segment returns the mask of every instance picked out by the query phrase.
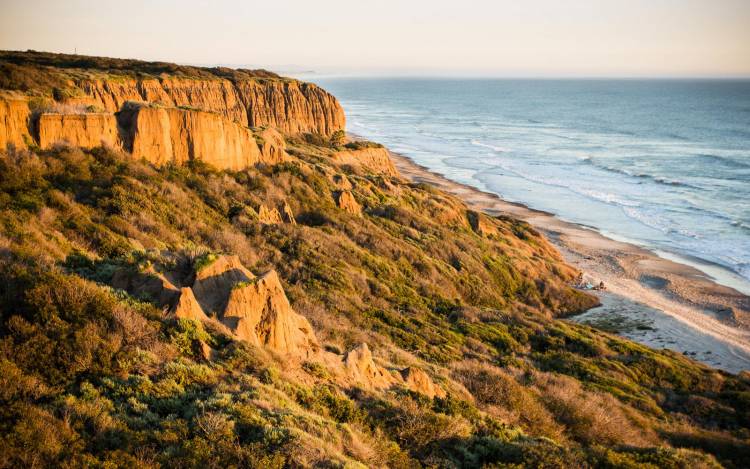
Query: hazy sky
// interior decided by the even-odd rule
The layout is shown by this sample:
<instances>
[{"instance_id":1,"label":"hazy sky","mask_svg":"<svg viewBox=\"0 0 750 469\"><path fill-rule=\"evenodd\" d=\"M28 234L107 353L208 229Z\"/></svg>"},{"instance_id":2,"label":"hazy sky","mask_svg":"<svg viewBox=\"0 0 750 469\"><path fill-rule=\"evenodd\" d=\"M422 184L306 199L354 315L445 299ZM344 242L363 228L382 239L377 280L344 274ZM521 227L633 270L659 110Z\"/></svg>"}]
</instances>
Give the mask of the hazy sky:
<instances>
[{"instance_id":1,"label":"hazy sky","mask_svg":"<svg viewBox=\"0 0 750 469\"><path fill-rule=\"evenodd\" d=\"M0 49L32 49L85 54L173 61L183 63L261 66L282 71L310 69L322 72L531 76L750 76L750 0L411 0L327 0L205 1L171 0L86 1L0 0Z\"/></svg>"}]
</instances>

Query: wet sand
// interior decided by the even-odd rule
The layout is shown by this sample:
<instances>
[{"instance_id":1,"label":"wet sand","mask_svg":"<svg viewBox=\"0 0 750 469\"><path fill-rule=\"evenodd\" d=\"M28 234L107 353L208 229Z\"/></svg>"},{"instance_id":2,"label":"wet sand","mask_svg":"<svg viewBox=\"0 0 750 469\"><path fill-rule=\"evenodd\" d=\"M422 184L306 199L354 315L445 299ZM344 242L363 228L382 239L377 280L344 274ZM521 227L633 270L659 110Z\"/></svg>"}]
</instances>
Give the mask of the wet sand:
<instances>
[{"instance_id":1,"label":"wet sand","mask_svg":"<svg viewBox=\"0 0 750 469\"><path fill-rule=\"evenodd\" d=\"M523 205L502 200L499 196L452 181L417 164L402 155L391 153L391 157L402 176L411 181L428 183L461 198L471 207L492 215L510 215L526 221L547 236L568 262L584 272L585 280L595 285L603 280L608 292L598 293L604 306L570 319L594 324L608 319L646 321L646 327L629 331L617 331L624 336L656 348L668 348L688 355L711 366L736 373L744 369L750 370L750 298L734 289L717 283L707 275L694 267L663 258L646 249L606 237L594 229L564 221L549 213L531 209Z\"/></svg>"}]
</instances>

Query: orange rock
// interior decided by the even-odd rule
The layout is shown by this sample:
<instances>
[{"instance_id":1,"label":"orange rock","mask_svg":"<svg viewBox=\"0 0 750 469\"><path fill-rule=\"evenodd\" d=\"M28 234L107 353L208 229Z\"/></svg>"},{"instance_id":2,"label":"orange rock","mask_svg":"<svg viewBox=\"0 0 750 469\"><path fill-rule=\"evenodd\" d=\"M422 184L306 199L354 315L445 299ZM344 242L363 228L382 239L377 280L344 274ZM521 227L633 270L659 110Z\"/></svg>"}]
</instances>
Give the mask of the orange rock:
<instances>
[{"instance_id":1,"label":"orange rock","mask_svg":"<svg viewBox=\"0 0 750 469\"><path fill-rule=\"evenodd\" d=\"M378 389L387 388L400 381L396 377L383 367L379 366L373 361L372 354L366 343L363 343L358 346L347 353L343 360L344 367L349 377L355 382L367 388L373 388Z\"/></svg>"},{"instance_id":2,"label":"orange rock","mask_svg":"<svg viewBox=\"0 0 750 469\"><path fill-rule=\"evenodd\" d=\"M192 289L188 287L180 288L180 295L178 300L170 312L174 317L179 318L190 319L196 321L204 321L209 319L205 314L200 306L193 293Z\"/></svg>"},{"instance_id":3,"label":"orange rock","mask_svg":"<svg viewBox=\"0 0 750 469\"><path fill-rule=\"evenodd\" d=\"M335 97L313 84L299 82L295 80L262 80L252 79L233 82L223 79L187 79L172 77L164 77L160 79L84 80L77 83L82 92L89 97L92 104L115 113L128 101L158 102L166 106L187 106L217 113L234 122L250 127L273 126L284 133L291 134L310 132L328 135L345 127L345 118L343 110Z\"/></svg>"},{"instance_id":4,"label":"orange rock","mask_svg":"<svg viewBox=\"0 0 750 469\"><path fill-rule=\"evenodd\" d=\"M275 208L269 208L264 205L260 205L258 212L258 219L260 223L265 224L281 224L283 221L280 212Z\"/></svg>"},{"instance_id":5,"label":"orange rock","mask_svg":"<svg viewBox=\"0 0 750 469\"><path fill-rule=\"evenodd\" d=\"M467 210L467 217L472 230L481 236L488 237L500 234L497 228L492 222L487 215L475 211Z\"/></svg>"},{"instance_id":6,"label":"orange rock","mask_svg":"<svg viewBox=\"0 0 750 469\"><path fill-rule=\"evenodd\" d=\"M9 143L19 148L26 148L26 141L32 141L28 128L30 112L28 105L28 98L18 93L8 92L0 92L0 151L4 151Z\"/></svg>"},{"instance_id":7,"label":"orange rock","mask_svg":"<svg viewBox=\"0 0 750 469\"><path fill-rule=\"evenodd\" d=\"M215 260L198 271L192 287L194 295L204 311L220 313L225 309L227 300L232 289L236 284L250 281L256 277L243 266L237 255L232 256L218 256Z\"/></svg>"},{"instance_id":8,"label":"orange rock","mask_svg":"<svg viewBox=\"0 0 750 469\"><path fill-rule=\"evenodd\" d=\"M352 193L348 191L342 191L338 194L337 201L337 205L343 210L351 214L361 216L361 207L354 197Z\"/></svg>"},{"instance_id":9,"label":"orange rock","mask_svg":"<svg viewBox=\"0 0 750 469\"><path fill-rule=\"evenodd\" d=\"M292 210L288 203L285 202L283 208L282 213L284 221L293 225L297 224Z\"/></svg>"},{"instance_id":10,"label":"orange rock","mask_svg":"<svg viewBox=\"0 0 750 469\"><path fill-rule=\"evenodd\" d=\"M400 373L404 381L404 386L413 391L418 392L432 398L436 396L441 397L445 397L446 393L442 388L434 384L429 375L420 369L412 367L402 369Z\"/></svg>"},{"instance_id":11,"label":"orange rock","mask_svg":"<svg viewBox=\"0 0 750 469\"><path fill-rule=\"evenodd\" d=\"M110 113L94 113L72 114L45 113L40 115L38 120L39 144L40 148L47 149L58 143L64 143L85 148L94 148L102 145L119 146L120 139L118 134L117 121L114 115Z\"/></svg>"},{"instance_id":12,"label":"orange rock","mask_svg":"<svg viewBox=\"0 0 750 469\"><path fill-rule=\"evenodd\" d=\"M231 292L225 309L221 318L222 322L241 339L283 354L302 355L306 356L318 350L319 346L311 325L304 317L296 313L290 305L275 271L271 271L250 282L235 285Z\"/></svg>"},{"instance_id":13,"label":"orange rock","mask_svg":"<svg viewBox=\"0 0 750 469\"><path fill-rule=\"evenodd\" d=\"M290 158L286 151L286 144L282 135L274 129L269 127L263 130L258 134L262 142L260 145L261 159L263 163L270 164L282 163Z\"/></svg>"},{"instance_id":14,"label":"orange rock","mask_svg":"<svg viewBox=\"0 0 750 469\"><path fill-rule=\"evenodd\" d=\"M130 119L129 126L132 141L130 148L133 157L138 159L142 158L160 166L170 162L182 164L195 159L204 161L220 169L238 170L262 162L262 156L254 137L250 130L217 114L202 111L173 108L158 108L145 105L129 104L121 120L126 122ZM271 165L277 161L267 161Z\"/></svg>"}]
</instances>

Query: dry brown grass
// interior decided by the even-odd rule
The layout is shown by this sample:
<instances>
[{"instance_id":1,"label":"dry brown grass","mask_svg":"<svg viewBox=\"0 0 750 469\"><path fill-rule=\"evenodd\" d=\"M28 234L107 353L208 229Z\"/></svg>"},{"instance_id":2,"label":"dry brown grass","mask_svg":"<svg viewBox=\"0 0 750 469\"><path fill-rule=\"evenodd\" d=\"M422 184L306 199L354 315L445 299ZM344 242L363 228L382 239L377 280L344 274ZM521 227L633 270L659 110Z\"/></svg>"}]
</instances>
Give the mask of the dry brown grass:
<instances>
[{"instance_id":1,"label":"dry brown grass","mask_svg":"<svg viewBox=\"0 0 750 469\"><path fill-rule=\"evenodd\" d=\"M584 389L580 382L568 376L550 373L536 372L533 376L535 385L541 392L544 397L544 403L559 422L565 426L566 433L576 440L587 444L645 446L659 442L653 430L647 431L640 427L627 415L622 404L611 395Z\"/></svg>"}]
</instances>

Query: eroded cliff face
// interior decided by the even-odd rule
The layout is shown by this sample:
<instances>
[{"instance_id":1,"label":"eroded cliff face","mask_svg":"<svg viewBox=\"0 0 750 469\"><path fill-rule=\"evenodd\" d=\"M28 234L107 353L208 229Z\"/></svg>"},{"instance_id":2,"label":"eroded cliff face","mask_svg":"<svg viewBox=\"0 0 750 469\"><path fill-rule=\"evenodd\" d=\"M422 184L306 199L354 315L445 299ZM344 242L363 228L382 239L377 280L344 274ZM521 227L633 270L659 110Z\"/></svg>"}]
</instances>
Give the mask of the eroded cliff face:
<instances>
[{"instance_id":1,"label":"eroded cliff face","mask_svg":"<svg viewBox=\"0 0 750 469\"><path fill-rule=\"evenodd\" d=\"M46 113L39 116L37 126L38 126L39 144L40 148L47 149L58 143L65 143L86 148L91 148L103 145L120 146L120 139L115 115L108 113L64 114Z\"/></svg>"},{"instance_id":2,"label":"eroded cliff face","mask_svg":"<svg viewBox=\"0 0 750 469\"><path fill-rule=\"evenodd\" d=\"M75 81L75 85L83 93L85 103L115 113L128 101L141 101L175 107L184 106L217 113L236 123L251 127L272 126L287 134L310 132L328 135L345 127L345 115L336 98L314 84L299 82L295 80L249 80L234 82L223 79L204 80L173 78L154 79L88 80ZM81 103L81 97L76 97L75 101Z\"/></svg>"},{"instance_id":3,"label":"eroded cliff face","mask_svg":"<svg viewBox=\"0 0 750 469\"><path fill-rule=\"evenodd\" d=\"M227 79L220 76L189 78L165 75L137 77L125 74L113 75L77 69L75 73L54 69L61 77L64 89L33 89L27 94L20 91L0 90L0 150L11 144L22 149L34 144L44 149L62 143L89 149L103 144L122 148L133 155L159 165L170 163L181 164L194 159L200 159L220 169L236 170L260 163L276 164L287 160L284 137L308 132L328 136L346 126L344 112L335 97L313 84L278 77ZM38 73L52 73L49 68Z\"/></svg>"},{"instance_id":4,"label":"eroded cliff face","mask_svg":"<svg viewBox=\"0 0 750 469\"><path fill-rule=\"evenodd\" d=\"M30 115L30 111L28 105L28 98L18 93L0 91L0 150L4 150L9 144L18 147L26 147L26 142L31 140L28 128Z\"/></svg>"},{"instance_id":5,"label":"eroded cliff face","mask_svg":"<svg viewBox=\"0 0 750 469\"><path fill-rule=\"evenodd\" d=\"M266 162L263 158L252 131L217 114L207 112L174 108L161 108L135 105L121 113L120 121L126 129L126 138L129 142L130 150L134 158L142 158L157 164L173 163L182 164L194 159L206 161L218 168L237 170L262 162L275 163L282 161L275 157Z\"/></svg>"}]
</instances>

